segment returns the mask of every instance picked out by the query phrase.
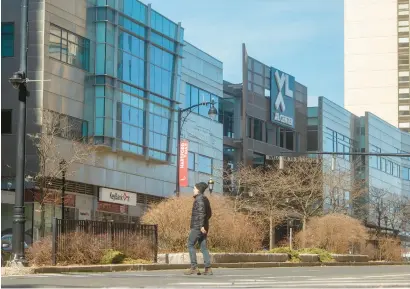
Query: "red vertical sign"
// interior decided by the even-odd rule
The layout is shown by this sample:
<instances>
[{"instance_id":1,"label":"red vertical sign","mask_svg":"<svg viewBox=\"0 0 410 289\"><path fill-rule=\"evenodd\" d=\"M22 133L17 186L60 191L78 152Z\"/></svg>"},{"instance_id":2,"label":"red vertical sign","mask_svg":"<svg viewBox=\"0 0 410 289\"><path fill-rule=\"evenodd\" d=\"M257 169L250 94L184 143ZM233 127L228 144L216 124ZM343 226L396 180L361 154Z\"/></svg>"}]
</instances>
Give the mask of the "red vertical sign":
<instances>
[{"instance_id":1,"label":"red vertical sign","mask_svg":"<svg viewBox=\"0 0 410 289\"><path fill-rule=\"evenodd\" d=\"M188 185L188 141L183 139L180 143L180 153L179 172L179 183L180 187L187 187Z\"/></svg>"}]
</instances>

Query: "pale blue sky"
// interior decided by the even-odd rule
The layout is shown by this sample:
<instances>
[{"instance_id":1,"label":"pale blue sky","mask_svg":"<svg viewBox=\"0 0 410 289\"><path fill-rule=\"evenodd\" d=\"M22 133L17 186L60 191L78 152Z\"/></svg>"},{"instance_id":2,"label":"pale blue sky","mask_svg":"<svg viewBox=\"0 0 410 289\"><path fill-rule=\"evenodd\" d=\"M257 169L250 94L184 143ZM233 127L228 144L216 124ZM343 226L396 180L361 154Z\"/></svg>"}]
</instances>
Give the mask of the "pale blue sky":
<instances>
[{"instance_id":1,"label":"pale blue sky","mask_svg":"<svg viewBox=\"0 0 410 289\"><path fill-rule=\"evenodd\" d=\"M315 104L314 97L323 96L343 106L343 0L141 0L146 4L151 3L153 8L175 22L181 22L185 30L185 39L194 45L222 61L224 66L224 79L233 82L241 82L241 44L246 43L248 54L266 64L275 67L292 75L301 83L308 86L309 104Z\"/></svg>"}]
</instances>

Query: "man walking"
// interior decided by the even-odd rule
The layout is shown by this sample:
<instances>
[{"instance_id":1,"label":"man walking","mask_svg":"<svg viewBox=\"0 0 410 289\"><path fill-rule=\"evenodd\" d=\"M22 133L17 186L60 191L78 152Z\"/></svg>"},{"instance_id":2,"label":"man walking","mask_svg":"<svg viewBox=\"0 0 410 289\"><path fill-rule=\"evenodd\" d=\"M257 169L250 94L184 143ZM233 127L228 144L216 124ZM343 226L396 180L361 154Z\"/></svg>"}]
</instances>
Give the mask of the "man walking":
<instances>
[{"instance_id":1,"label":"man walking","mask_svg":"<svg viewBox=\"0 0 410 289\"><path fill-rule=\"evenodd\" d=\"M204 196L204 193L208 186L205 182L201 182L196 184L193 191L195 199L193 205L191 218L190 233L188 239L188 247L190 258L191 264L191 268L184 275L201 275L201 274L197 266L196 248L195 247L196 243L199 243L201 251L203 255L205 267L204 275L212 275L209 252L207 248L207 235L209 231L209 219L211 218L212 214L210 203L207 197Z\"/></svg>"}]
</instances>

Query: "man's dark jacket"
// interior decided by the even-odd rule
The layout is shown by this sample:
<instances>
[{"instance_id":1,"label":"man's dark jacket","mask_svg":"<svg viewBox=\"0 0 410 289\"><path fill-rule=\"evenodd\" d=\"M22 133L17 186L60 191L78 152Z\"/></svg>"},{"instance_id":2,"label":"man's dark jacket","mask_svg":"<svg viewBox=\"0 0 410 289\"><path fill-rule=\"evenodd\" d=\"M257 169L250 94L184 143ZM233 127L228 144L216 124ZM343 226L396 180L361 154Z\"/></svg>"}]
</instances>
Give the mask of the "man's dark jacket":
<instances>
[{"instance_id":1,"label":"man's dark jacket","mask_svg":"<svg viewBox=\"0 0 410 289\"><path fill-rule=\"evenodd\" d=\"M202 193L199 194L195 196L195 200L193 204L191 219L191 224L190 228L193 229L200 230L203 226L207 232L209 229L209 219L211 218L212 214L210 203L207 197L206 198Z\"/></svg>"}]
</instances>

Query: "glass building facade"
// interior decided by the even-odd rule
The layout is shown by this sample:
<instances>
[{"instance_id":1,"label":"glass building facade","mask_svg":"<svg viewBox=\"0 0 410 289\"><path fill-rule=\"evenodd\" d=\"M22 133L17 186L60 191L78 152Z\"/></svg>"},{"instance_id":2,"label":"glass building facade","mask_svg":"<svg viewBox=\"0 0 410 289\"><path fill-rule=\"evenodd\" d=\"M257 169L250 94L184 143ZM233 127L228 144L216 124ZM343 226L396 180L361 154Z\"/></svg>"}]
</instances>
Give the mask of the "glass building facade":
<instances>
[{"instance_id":1,"label":"glass building facade","mask_svg":"<svg viewBox=\"0 0 410 289\"><path fill-rule=\"evenodd\" d=\"M114 147L113 149L144 156L148 158L164 162L172 161L173 128L171 124L174 116L173 112L179 99L179 90L182 58L183 28L140 2L135 0L122 0L118 1L108 0L97 0L95 4L95 9L89 13L94 18L93 25L90 29L95 35L95 48L94 65L90 72L94 73L96 77L90 77L89 81L90 87L86 93L85 115L91 126L89 130L89 136L93 137L96 143Z\"/></svg>"},{"instance_id":2,"label":"glass building facade","mask_svg":"<svg viewBox=\"0 0 410 289\"><path fill-rule=\"evenodd\" d=\"M392 153L406 153L410 152L410 134L402 131L372 114L367 112L364 117L358 117L341 107L323 97L319 97L319 107L312 107L308 109L308 145L309 151L337 152ZM353 170L354 179L364 180L368 191L375 190L384 190L392 194L410 197L410 158L399 157L357 156L337 156L337 168ZM346 194L346 198L350 197ZM328 162L331 161L329 157ZM326 168L331 167L327 165Z\"/></svg>"}]
</instances>

